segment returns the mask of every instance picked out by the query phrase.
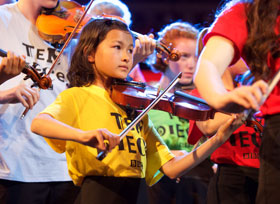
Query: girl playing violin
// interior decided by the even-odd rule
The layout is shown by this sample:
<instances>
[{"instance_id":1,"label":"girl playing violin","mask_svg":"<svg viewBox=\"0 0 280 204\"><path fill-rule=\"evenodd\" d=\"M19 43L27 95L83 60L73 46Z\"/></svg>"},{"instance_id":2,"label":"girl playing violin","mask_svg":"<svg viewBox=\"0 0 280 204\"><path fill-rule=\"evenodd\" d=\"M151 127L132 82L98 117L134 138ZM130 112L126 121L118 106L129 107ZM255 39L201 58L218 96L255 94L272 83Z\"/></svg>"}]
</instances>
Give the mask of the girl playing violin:
<instances>
[{"instance_id":1,"label":"girl playing violin","mask_svg":"<svg viewBox=\"0 0 280 204\"><path fill-rule=\"evenodd\" d=\"M145 194L146 184L151 185L158 181L163 173L172 178L179 176L207 157L211 152L224 142L240 122L233 117L219 129L216 136L207 142L194 152L177 157L170 152L153 127L147 115L135 126L121 142L117 136L132 120L123 109L111 100L110 95L113 79L125 79L132 66L133 38L126 24L118 20L102 18L90 21L83 29L79 41L72 58L70 70L67 75L71 87L60 94L54 103L49 106L34 119L31 126L33 132L43 136L52 148L59 153L66 152L69 172L74 184L82 187L76 203L147 203L147 199ZM96 158L99 150L105 150L105 141L108 145L108 150L112 151L101 161Z\"/></svg>"},{"instance_id":2,"label":"girl playing violin","mask_svg":"<svg viewBox=\"0 0 280 204\"><path fill-rule=\"evenodd\" d=\"M119 0L95 0L92 4L90 10L90 14L96 17L97 16L108 15L112 15L121 17L126 23L130 28L132 22L131 19L131 13L128 8L126 4ZM146 59L149 55L153 53L154 49L150 42L153 37L154 37L151 33L149 36L143 35L139 35L137 40L135 44L136 44L133 55L134 56L133 61L134 63L133 68L130 72L129 75L133 80L134 81L138 81L145 82L145 80L144 76L141 71L140 67L138 63Z\"/></svg>"}]
</instances>

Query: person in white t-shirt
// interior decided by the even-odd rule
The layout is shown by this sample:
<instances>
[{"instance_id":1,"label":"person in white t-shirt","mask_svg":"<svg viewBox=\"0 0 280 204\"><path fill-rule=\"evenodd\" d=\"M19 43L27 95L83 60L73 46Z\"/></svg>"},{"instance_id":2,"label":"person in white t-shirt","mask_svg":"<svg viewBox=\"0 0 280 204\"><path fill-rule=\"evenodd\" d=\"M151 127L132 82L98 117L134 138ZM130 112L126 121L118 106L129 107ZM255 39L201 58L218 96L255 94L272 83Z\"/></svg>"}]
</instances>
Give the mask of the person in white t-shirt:
<instances>
[{"instance_id":1,"label":"person in white t-shirt","mask_svg":"<svg viewBox=\"0 0 280 204\"><path fill-rule=\"evenodd\" d=\"M11 3L13 3L17 1L15 0L0 0L0 5Z\"/></svg>"},{"instance_id":2,"label":"person in white t-shirt","mask_svg":"<svg viewBox=\"0 0 280 204\"><path fill-rule=\"evenodd\" d=\"M30 204L35 203L72 203L75 199L79 189L74 186L68 174L66 160L64 153L60 155L52 151L43 138L38 137L30 131L30 125L33 118L56 98L59 93L66 88L66 73L68 66L66 53L62 55L50 76L54 86L49 90L44 90L40 91L40 100L37 88L29 88L32 83L31 79L23 80L25 76L22 73L2 83L0 87L0 185L0 203L26 203ZM25 61L31 65L36 64L36 69L41 73L47 73L58 53L55 49L39 37L37 29L35 26L36 20L42 8L54 8L57 4L58 0L21 0L12 4L7 4L0 6L0 49L13 52L15 57L12 60L20 59ZM23 120L19 119L26 107L31 108ZM20 66L11 66L19 70L23 68L24 63L20 63ZM0 66L4 66L5 61L9 58L3 57ZM20 56L24 55L25 59Z\"/></svg>"}]
</instances>

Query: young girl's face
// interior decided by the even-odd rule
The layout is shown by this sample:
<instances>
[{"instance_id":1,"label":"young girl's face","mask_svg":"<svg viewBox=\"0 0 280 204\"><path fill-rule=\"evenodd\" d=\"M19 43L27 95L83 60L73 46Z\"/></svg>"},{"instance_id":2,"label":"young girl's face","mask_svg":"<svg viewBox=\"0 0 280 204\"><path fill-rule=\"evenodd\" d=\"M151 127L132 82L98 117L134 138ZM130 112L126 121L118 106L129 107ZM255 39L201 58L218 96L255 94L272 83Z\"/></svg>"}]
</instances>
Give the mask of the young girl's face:
<instances>
[{"instance_id":1,"label":"young girl's face","mask_svg":"<svg viewBox=\"0 0 280 204\"><path fill-rule=\"evenodd\" d=\"M89 59L95 63L94 67L99 74L106 78L110 77L112 78L125 79L132 67L133 59L133 54L132 56L133 48L133 39L130 33L120 30L115 29L108 32L105 38L98 46L95 53L90 54ZM97 77L98 80L98 74Z\"/></svg>"},{"instance_id":2,"label":"young girl's face","mask_svg":"<svg viewBox=\"0 0 280 204\"><path fill-rule=\"evenodd\" d=\"M197 61L197 57L195 55L196 45L196 41L195 39L185 38L179 38L173 41L173 43L174 48L175 48L181 53L181 57L178 61L174 62L173 61L169 61L169 68L174 75L176 75L180 72L182 72L182 76L179 82L182 84L189 84L193 81L192 80L195 70Z\"/></svg>"}]
</instances>

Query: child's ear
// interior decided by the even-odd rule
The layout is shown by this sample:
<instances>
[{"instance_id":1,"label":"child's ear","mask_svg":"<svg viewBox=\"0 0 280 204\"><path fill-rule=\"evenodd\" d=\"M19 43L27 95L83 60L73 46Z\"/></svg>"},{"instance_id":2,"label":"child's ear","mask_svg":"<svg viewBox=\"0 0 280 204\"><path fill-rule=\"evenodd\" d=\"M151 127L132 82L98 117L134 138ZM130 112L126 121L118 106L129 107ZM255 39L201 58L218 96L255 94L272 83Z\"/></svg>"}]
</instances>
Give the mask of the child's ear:
<instances>
[{"instance_id":1,"label":"child's ear","mask_svg":"<svg viewBox=\"0 0 280 204\"><path fill-rule=\"evenodd\" d=\"M90 52L92 53L88 55L88 60L90 63L94 63L95 61L95 57L94 52Z\"/></svg>"},{"instance_id":2,"label":"child's ear","mask_svg":"<svg viewBox=\"0 0 280 204\"><path fill-rule=\"evenodd\" d=\"M95 55L93 51L87 56L89 62L92 63L96 62L95 61ZM87 54L87 48L86 46L83 50L84 55L86 52Z\"/></svg>"}]
</instances>

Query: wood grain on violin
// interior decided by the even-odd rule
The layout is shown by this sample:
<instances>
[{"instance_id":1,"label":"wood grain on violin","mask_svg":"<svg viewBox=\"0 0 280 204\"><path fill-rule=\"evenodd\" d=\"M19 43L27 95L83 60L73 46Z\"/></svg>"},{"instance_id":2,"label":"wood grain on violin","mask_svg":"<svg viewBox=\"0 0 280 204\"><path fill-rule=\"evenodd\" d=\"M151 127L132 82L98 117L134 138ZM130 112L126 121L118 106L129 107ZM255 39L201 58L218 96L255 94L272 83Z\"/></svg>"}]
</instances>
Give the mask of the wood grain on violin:
<instances>
[{"instance_id":1,"label":"wood grain on violin","mask_svg":"<svg viewBox=\"0 0 280 204\"><path fill-rule=\"evenodd\" d=\"M50 13L43 13L39 15L36 22L36 26L38 30L39 35L45 40L51 43L56 43L63 44L74 28L83 14L85 10L81 5L76 2L72 1L60 1L59 6L55 10ZM83 26L91 19L91 15L86 15L83 19L76 31L76 34L80 32Z\"/></svg>"}]
</instances>

